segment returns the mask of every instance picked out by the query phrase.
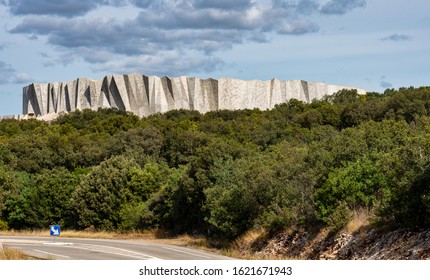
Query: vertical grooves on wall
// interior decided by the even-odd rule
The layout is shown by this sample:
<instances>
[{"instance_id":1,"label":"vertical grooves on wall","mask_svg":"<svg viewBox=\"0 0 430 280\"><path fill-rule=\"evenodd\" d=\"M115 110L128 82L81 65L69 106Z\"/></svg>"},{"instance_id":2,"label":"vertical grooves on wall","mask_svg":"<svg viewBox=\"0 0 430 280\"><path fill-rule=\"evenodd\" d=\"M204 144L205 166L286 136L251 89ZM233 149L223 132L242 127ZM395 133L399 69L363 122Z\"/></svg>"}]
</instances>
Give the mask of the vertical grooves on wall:
<instances>
[{"instance_id":1,"label":"vertical grooves on wall","mask_svg":"<svg viewBox=\"0 0 430 280\"><path fill-rule=\"evenodd\" d=\"M355 88L313 83L299 80L291 81L284 80L280 81L273 79L267 82L262 91L262 83L258 81L245 81L233 79L221 79L223 93L219 93L220 81L216 79L203 79L184 77L176 78L148 76L136 74L117 76L105 76L102 81L98 81L84 78L68 82L44 84L31 84L23 89L23 114L33 114L40 116L49 113L69 112L78 109L116 108L120 110L129 110L141 116L145 116L156 113L162 113L168 110L183 108L203 112L233 108L242 109L250 108L271 109L277 104L287 102L291 98L295 98L305 102L309 102L322 96L332 94L333 88L339 89L353 89ZM361 94L366 92L361 89L357 89Z\"/></svg>"}]
</instances>

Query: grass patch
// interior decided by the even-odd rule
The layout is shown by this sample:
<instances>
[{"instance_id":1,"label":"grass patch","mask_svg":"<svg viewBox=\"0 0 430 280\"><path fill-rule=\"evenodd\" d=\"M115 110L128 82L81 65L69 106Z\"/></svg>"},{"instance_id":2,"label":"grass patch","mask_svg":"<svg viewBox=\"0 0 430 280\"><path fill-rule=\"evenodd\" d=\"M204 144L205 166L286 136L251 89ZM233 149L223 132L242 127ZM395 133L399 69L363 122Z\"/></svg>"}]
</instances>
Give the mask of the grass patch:
<instances>
[{"instance_id":1,"label":"grass patch","mask_svg":"<svg viewBox=\"0 0 430 280\"><path fill-rule=\"evenodd\" d=\"M268 237L266 232L262 229L258 229L256 230L252 230L247 232L243 235L236 239L231 245L229 249L224 252L229 256L234 258L247 259L262 259L261 256L256 256L255 253L261 249L268 241Z\"/></svg>"},{"instance_id":2,"label":"grass patch","mask_svg":"<svg viewBox=\"0 0 430 280\"><path fill-rule=\"evenodd\" d=\"M4 249L0 251L0 260L35 260L36 258L31 257L24 254L20 251L19 250L5 247L2 248Z\"/></svg>"},{"instance_id":3,"label":"grass patch","mask_svg":"<svg viewBox=\"0 0 430 280\"><path fill-rule=\"evenodd\" d=\"M140 232L142 231L119 232L97 231L83 231L65 230L61 230L61 237L68 238L83 238L106 239L155 239L156 235L154 231L148 231ZM7 231L0 231L0 235L7 236L25 236L46 237L50 237L49 231L45 230L22 230L18 231L12 230Z\"/></svg>"},{"instance_id":4,"label":"grass patch","mask_svg":"<svg viewBox=\"0 0 430 280\"><path fill-rule=\"evenodd\" d=\"M357 232L370 226L372 217L374 216L372 213L365 209L361 209L353 212L352 218L350 220L346 225L342 231L348 234L352 234Z\"/></svg>"}]
</instances>

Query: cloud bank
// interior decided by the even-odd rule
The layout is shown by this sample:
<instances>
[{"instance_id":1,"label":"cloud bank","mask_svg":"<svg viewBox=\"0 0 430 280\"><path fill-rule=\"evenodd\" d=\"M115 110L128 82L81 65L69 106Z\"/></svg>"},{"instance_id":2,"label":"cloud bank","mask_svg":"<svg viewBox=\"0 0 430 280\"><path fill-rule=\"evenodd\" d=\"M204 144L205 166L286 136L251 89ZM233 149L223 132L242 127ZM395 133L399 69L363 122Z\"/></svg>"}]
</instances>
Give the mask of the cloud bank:
<instances>
[{"instance_id":1,"label":"cloud bank","mask_svg":"<svg viewBox=\"0 0 430 280\"><path fill-rule=\"evenodd\" d=\"M0 4L6 6L11 14L23 17L21 22L8 30L12 34L23 34L31 38L46 38L49 45L53 46L70 60L82 60L92 65L94 71L126 72L135 71L157 74L164 69L165 74L175 75L188 73L193 70L210 72L225 66L225 62L217 57L217 52L230 49L237 45L253 42L264 43L270 40L270 35L277 34L287 36L299 36L319 31L319 25L313 21L313 15L342 15L352 10L366 6L365 0L332 0L323 2L315 0L286 1L280 0L265 1L243 0L232 1L226 0L163 0L159 1L137 0L65 0L61 1L39 0L0 0ZM108 16L90 16L90 12L96 11L102 7L116 7L121 14L124 6L139 11L137 17L119 20ZM54 61L45 65L54 65Z\"/></svg>"}]
</instances>

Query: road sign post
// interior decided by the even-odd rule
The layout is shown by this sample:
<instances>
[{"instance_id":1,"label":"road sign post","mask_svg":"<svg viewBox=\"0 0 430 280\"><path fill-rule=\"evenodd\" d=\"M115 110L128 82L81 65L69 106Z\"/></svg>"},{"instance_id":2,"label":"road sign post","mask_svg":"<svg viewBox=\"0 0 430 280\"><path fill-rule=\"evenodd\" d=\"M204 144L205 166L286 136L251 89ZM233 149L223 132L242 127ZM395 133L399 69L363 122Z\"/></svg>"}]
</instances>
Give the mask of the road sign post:
<instances>
[{"instance_id":1,"label":"road sign post","mask_svg":"<svg viewBox=\"0 0 430 280\"><path fill-rule=\"evenodd\" d=\"M60 226L58 225L51 225L50 228L50 236L53 236L54 238L54 244L56 240L56 236L60 236Z\"/></svg>"}]
</instances>

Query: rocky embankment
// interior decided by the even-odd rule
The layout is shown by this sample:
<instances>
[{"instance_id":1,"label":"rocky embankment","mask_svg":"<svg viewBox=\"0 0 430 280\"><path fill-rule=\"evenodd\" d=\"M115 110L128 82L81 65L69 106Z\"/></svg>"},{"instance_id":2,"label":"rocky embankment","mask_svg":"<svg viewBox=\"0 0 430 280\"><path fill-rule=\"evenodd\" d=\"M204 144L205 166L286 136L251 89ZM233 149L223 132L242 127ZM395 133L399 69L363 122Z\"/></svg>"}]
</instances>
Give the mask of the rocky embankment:
<instances>
[{"instance_id":1,"label":"rocky embankment","mask_svg":"<svg viewBox=\"0 0 430 280\"><path fill-rule=\"evenodd\" d=\"M259 249L254 253L259 258L277 259L277 258L339 260L423 260L430 259L430 230L417 232L413 232L403 229L387 232L383 232L372 229L352 234L342 233L336 235L320 232L315 234L311 234L303 230L298 230L288 234L285 233L279 234L265 244L260 244Z\"/></svg>"}]
</instances>

